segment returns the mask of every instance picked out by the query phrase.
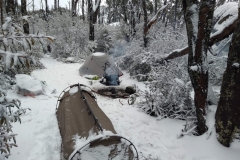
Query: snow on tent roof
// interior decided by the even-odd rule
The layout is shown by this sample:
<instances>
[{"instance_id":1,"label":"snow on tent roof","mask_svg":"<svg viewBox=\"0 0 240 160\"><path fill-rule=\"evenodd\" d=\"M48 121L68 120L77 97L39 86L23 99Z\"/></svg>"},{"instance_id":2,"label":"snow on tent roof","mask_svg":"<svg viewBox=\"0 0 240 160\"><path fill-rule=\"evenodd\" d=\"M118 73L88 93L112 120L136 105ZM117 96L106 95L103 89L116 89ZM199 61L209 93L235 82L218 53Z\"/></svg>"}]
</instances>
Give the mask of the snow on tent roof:
<instances>
[{"instance_id":1,"label":"snow on tent roof","mask_svg":"<svg viewBox=\"0 0 240 160\"><path fill-rule=\"evenodd\" d=\"M107 54L100 52L96 52L91 55L95 56L105 56Z\"/></svg>"}]
</instances>

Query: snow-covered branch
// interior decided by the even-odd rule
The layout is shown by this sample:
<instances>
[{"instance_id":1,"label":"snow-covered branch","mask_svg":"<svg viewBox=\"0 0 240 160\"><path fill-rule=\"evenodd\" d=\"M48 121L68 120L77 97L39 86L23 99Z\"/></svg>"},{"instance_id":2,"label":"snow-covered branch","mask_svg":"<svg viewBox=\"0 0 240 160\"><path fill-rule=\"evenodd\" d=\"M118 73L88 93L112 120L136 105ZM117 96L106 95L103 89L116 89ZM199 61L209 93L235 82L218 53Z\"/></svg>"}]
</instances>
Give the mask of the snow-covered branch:
<instances>
[{"instance_id":1,"label":"snow-covered branch","mask_svg":"<svg viewBox=\"0 0 240 160\"><path fill-rule=\"evenodd\" d=\"M157 19L160 15L160 14L169 4L168 2L166 5L160 8L154 16L153 18L152 16L152 18L148 23L146 27L145 29L144 27L144 35L146 35L148 31L151 27L157 20Z\"/></svg>"}]
</instances>

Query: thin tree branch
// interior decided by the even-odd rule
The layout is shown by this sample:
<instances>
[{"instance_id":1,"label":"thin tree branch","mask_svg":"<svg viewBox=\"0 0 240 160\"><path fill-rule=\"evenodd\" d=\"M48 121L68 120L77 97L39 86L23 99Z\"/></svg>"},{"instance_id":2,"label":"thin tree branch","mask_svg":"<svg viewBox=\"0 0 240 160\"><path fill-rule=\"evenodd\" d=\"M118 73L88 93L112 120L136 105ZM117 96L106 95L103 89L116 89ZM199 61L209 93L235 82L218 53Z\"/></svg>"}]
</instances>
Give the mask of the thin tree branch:
<instances>
[{"instance_id":1,"label":"thin tree branch","mask_svg":"<svg viewBox=\"0 0 240 160\"><path fill-rule=\"evenodd\" d=\"M237 22L237 20L235 20L232 24L222 30L222 32L210 38L209 43L209 47L222 40L228 37L233 33L235 28L236 28ZM189 49L187 45L186 47L183 48L178 50L175 50L168 54L164 59L164 60L168 60L183 56L187 54L188 54L189 51L187 50Z\"/></svg>"}]
</instances>

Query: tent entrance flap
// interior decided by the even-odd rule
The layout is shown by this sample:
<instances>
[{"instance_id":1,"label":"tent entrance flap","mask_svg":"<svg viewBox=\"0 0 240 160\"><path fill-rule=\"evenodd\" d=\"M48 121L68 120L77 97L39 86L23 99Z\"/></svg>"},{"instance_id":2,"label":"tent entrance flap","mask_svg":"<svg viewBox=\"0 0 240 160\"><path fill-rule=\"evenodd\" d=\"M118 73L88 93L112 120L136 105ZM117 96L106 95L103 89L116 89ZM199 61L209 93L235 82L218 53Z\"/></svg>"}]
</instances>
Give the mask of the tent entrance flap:
<instances>
[{"instance_id":1,"label":"tent entrance flap","mask_svg":"<svg viewBox=\"0 0 240 160\"><path fill-rule=\"evenodd\" d=\"M118 136L111 121L106 115L100 108L96 102L95 97L87 86L80 84L76 84L71 86L70 86L63 90L58 99L56 109L56 114L58 122L60 132L62 139L62 159L69 159L71 154L75 153L76 141L74 138L79 136L82 139L86 139L86 142L93 138L93 135L99 138L91 142L88 150L84 150L81 156L83 160L87 159L84 155L86 156L86 153L90 153L94 150L99 150L99 153L107 149L113 153L117 153L114 148L123 149L129 148L129 152L121 152L124 156L129 157L125 159L130 160L137 159L132 155L135 153L132 149L132 143L126 144L122 141L122 137ZM98 137L106 132L104 131L111 131L107 133L114 134L103 138ZM105 149L102 148L104 145ZM114 154L111 155L114 157Z\"/></svg>"}]
</instances>

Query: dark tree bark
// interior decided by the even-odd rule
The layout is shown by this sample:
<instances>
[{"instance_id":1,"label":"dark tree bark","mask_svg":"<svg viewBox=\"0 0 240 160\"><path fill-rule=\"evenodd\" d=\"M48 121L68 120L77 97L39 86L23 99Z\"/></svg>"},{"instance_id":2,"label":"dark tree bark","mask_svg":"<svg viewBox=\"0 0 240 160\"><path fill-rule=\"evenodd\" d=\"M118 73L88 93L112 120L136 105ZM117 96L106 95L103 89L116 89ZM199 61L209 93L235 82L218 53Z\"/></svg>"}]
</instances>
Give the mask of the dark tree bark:
<instances>
[{"instance_id":1,"label":"dark tree bark","mask_svg":"<svg viewBox=\"0 0 240 160\"><path fill-rule=\"evenodd\" d=\"M4 1L0 0L0 4L1 14L1 24L2 26L4 22L3 21L3 2Z\"/></svg>"},{"instance_id":2,"label":"dark tree bark","mask_svg":"<svg viewBox=\"0 0 240 160\"><path fill-rule=\"evenodd\" d=\"M199 12L197 6L198 0L183 0L183 5L184 15L186 23L188 38L189 53L188 60L188 70L192 85L195 93L194 97L194 101L196 109L197 123L197 131L200 136L207 131L207 128L205 120L204 115L206 115L207 100L208 84L208 78L207 57L208 43L209 43L211 28L212 30L212 25L213 13L215 5L215 0L201 0L200 5ZM199 19L192 19L198 15ZM198 22L197 25L194 21Z\"/></svg>"},{"instance_id":3,"label":"dark tree bark","mask_svg":"<svg viewBox=\"0 0 240 160\"><path fill-rule=\"evenodd\" d=\"M15 15L15 4L14 0L7 0L6 3L7 1L6 6L6 10L8 16L10 12L11 13L14 15Z\"/></svg>"},{"instance_id":4,"label":"dark tree bark","mask_svg":"<svg viewBox=\"0 0 240 160\"><path fill-rule=\"evenodd\" d=\"M148 18L147 15L146 0L142 0L142 6L144 14L144 31L146 27L147 28L148 19L146 18ZM144 47L147 47L147 34L145 34L143 33Z\"/></svg>"},{"instance_id":5,"label":"dark tree bark","mask_svg":"<svg viewBox=\"0 0 240 160\"><path fill-rule=\"evenodd\" d=\"M28 15L27 14L27 9L26 0L21 0L21 10L22 16ZM29 34L29 25L28 21L24 20L23 21L23 29L25 34Z\"/></svg>"},{"instance_id":6,"label":"dark tree bark","mask_svg":"<svg viewBox=\"0 0 240 160\"><path fill-rule=\"evenodd\" d=\"M126 8L127 0L122 0L121 6L123 14L123 19L126 24L127 22L128 19L127 18L127 13Z\"/></svg>"},{"instance_id":7,"label":"dark tree bark","mask_svg":"<svg viewBox=\"0 0 240 160\"><path fill-rule=\"evenodd\" d=\"M93 7L92 0L88 0L88 10L89 24L89 39L90 41L94 41L94 32L93 17Z\"/></svg>"},{"instance_id":8,"label":"dark tree bark","mask_svg":"<svg viewBox=\"0 0 240 160\"><path fill-rule=\"evenodd\" d=\"M57 0L54 0L54 10L57 10Z\"/></svg>"},{"instance_id":9,"label":"dark tree bark","mask_svg":"<svg viewBox=\"0 0 240 160\"><path fill-rule=\"evenodd\" d=\"M178 0L175 0L174 13L174 19L173 26L173 30L175 30L176 26L176 20L177 14Z\"/></svg>"},{"instance_id":10,"label":"dark tree bark","mask_svg":"<svg viewBox=\"0 0 240 160\"><path fill-rule=\"evenodd\" d=\"M165 9L164 11L163 9L162 18L162 23L165 23L166 19L165 21L167 13L167 9ZM167 0L164 0L164 5L168 4L167 3Z\"/></svg>"},{"instance_id":11,"label":"dark tree bark","mask_svg":"<svg viewBox=\"0 0 240 160\"><path fill-rule=\"evenodd\" d=\"M157 12L157 7L158 3L156 2L159 0L155 0L154 3L154 7L155 15Z\"/></svg>"},{"instance_id":12,"label":"dark tree bark","mask_svg":"<svg viewBox=\"0 0 240 160\"><path fill-rule=\"evenodd\" d=\"M92 0L88 0L88 9L89 25L89 39L90 41L94 41L94 21L96 22L98 10L100 9L101 0L98 1L98 5L97 3L96 6L95 10L93 10L93 4Z\"/></svg>"},{"instance_id":13,"label":"dark tree bark","mask_svg":"<svg viewBox=\"0 0 240 160\"><path fill-rule=\"evenodd\" d=\"M84 0L82 0L82 17L83 21L85 21L85 17L84 8Z\"/></svg>"},{"instance_id":14,"label":"dark tree bark","mask_svg":"<svg viewBox=\"0 0 240 160\"><path fill-rule=\"evenodd\" d=\"M228 56L227 68L226 69L223 76L223 80L221 88L221 93L215 117L216 123L215 122L217 137L218 141L223 145L227 147L229 147L234 135L236 131L240 129L240 97L239 99L240 91L240 65L239 67L240 61L240 10L238 9L239 11L238 16L237 25L233 34L232 40L229 51Z\"/></svg>"},{"instance_id":15,"label":"dark tree bark","mask_svg":"<svg viewBox=\"0 0 240 160\"><path fill-rule=\"evenodd\" d=\"M72 17L76 17L77 15L77 6L78 0L72 0Z\"/></svg>"}]
</instances>

